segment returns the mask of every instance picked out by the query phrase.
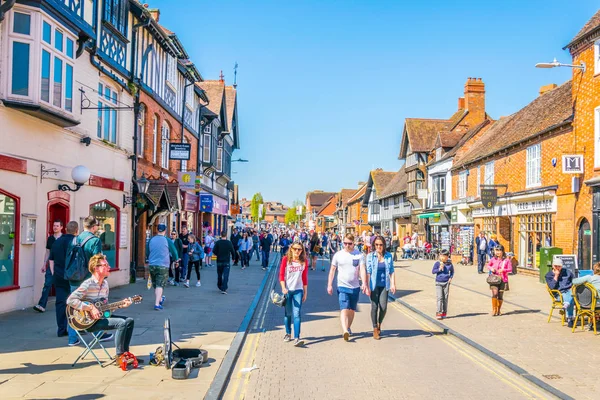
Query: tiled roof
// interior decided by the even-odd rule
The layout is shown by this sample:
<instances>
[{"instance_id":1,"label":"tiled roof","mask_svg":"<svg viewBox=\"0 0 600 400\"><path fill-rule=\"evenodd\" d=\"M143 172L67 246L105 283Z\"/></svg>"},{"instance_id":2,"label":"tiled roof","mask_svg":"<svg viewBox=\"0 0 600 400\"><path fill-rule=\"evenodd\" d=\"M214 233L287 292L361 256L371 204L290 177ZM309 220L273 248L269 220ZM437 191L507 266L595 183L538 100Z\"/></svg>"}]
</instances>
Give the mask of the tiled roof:
<instances>
[{"instance_id":1,"label":"tiled roof","mask_svg":"<svg viewBox=\"0 0 600 400\"><path fill-rule=\"evenodd\" d=\"M600 9L592 17L583 27L576 36L572 39L570 43L566 45L563 49L569 48L570 47L580 40L584 38L584 36L600 27Z\"/></svg>"},{"instance_id":2,"label":"tiled roof","mask_svg":"<svg viewBox=\"0 0 600 400\"><path fill-rule=\"evenodd\" d=\"M224 82L217 80L207 80L196 84L203 89L206 93L209 99L209 104L206 108L218 116L220 115L223 99L224 88L225 88Z\"/></svg>"},{"instance_id":3,"label":"tiled roof","mask_svg":"<svg viewBox=\"0 0 600 400\"><path fill-rule=\"evenodd\" d=\"M328 200L317 210L317 215L325 215L323 214L322 214L332 202L335 202L337 198L337 194L333 194L335 195L330 196Z\"/></svg>"},{"instance_id":4,"label":"tiled roof","mask_svg":"<svg viewBox=\"0 0 600 400\"><path fill-rule=\"evenodd\" d=\"M489 128L490 124L494 122L489 119L486 119L481 123L477 125L462 135L461 139L458 142L451 150L447 152L442 156L441 160L434 160L428 164L433 164L439 161L452 157L460 151L465 143L472 138L477 134L483 129Z\"/></svg>"},{"instance_id":5,"label":"tiled roof","mask_svg":"<svg viewBox=\"0 0 600 400\"><path fill-rule=\"evenodd\" d=\"M450 130L456 127L463 119L468 113L468 111L463 109L459 109L456 113L449 118L449 128Z\"/></svg>"},{"instance_id":6,"label":"tiled roof","mask_svg":"<svg viewBox=\"0 0 600 400\"><path fill-rule=\"evenodd\" d=\"M358 201L361 201L366 191L366 186L367 184L366 183L360 188L349 198L347 203L348 205L354 203Z\"/></svg>"},{"instance_id":7,"label":"tiled roof","mask_svg":"<svg viewBox=\"0 0 600 400\"><path fill-rule=\"evenodd\" d=\"M389 183L378 196L378 198L385 198L393 196L407 191L407 175L405 171L405 166L403 165L398 172L395 173L392 179Z\"/></svg>"},{"instance_id":8,"label":"tiled roof","mask_svg":"<svg viewBox=\"0 0 600 400\"><path fill-rule=\"evenodd\" d=\"M225 98L226 96L226 101L227 123L227 127L230 132L232 131L232 124L235 107L236 102L236 98L237 92L235 88L231 86L226 86L225 89L226 93Z\"/></svg>"},{"instance_id":9,"label":"tiled roof","mask_svg":"<svg viewBox=\"0 0 600 400\"><path fill-rule=\"evenodd\" d=\"M405 126L408 137L410 148L413 152L429 152L433 149L438 132L444 130L448 130L451 124L450 120L411 118L406 118L405 122Z\"/></svg>"},{"instance_id":10,"label":"tiled roof","mask_svg":"<svg viewBox=\"0 0 600 400\"><path fill-rule=\"evenodd\" d=\"M438 133L438 135L434 147L435 148L441 147L446 148L452 148L457 145L461 138L464 136L465 132L463 131L442 131Z\"/></svg>"},{"instance_id":11,"label":"tiled roof","mask_svg":"<svg viewBox=\"0 0 600 400\"><path fill-rule=\"evenodd\" d=\"M357 192L357 190L355 189L343 189L340 191L341 201L342 207L346 206L346 205L348 201L352 196L353 194Z\"/></svg>"},{"instance_id":12,"label":"tiled roof","mask_svg":"<svg viewBox=\"0 0 600 400\"><path fill-rule=\"evenodd\" d=\"M544 131L555 128L570 122L573 114L572 103L572 83L568 81L557 88L541 95L522 109L510 116L501 118L490 127L478 140L476 144L463 154L459 154L454 160L452 169L454 170L460 167L496 153L520 142L535 137Z\"/></svg>"},{"instance_id":13,"label":"tiled roof","mask_svg":"<svg viewBox=\"0 0 600 400\"><path fill-rule=\"evenodd\" d=\"M322 192L318 191L320 192L309 192L308 196L310 203L311 207L321 207L331 196L335 194L336 193L330 192Z\"/></svg>"},{"instance_id":14,"label":"tiled roof","mask_svg":"<svg viewBox=\"0 0 600 400\"><path fill-rule=\"evenodd\" d=\"M373 180L373 185L375 188L377 194L381 193L387 186L392 180L396 173L394 172L390 172L379 170L375 170L370 172Z\"/></svg>"}]
</instances>

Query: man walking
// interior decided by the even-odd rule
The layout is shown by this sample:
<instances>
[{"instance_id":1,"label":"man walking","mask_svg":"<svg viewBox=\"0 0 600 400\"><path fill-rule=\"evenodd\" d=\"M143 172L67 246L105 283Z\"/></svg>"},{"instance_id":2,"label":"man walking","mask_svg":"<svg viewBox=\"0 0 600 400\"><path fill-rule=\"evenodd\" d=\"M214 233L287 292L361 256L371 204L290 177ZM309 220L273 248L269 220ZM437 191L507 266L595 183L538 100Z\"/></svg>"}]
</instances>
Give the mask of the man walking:
<instances>
[{"instance_id":1,"label":"man walking","mask_svg":"<svg viewBox=\"0 0 600 400\"><path fill-rule=\"evenodd\" d=\"M337 288L339 304L341 312L340 317L344 340L348 341L351 334L351 326L354 318L361 289L369 297L370 291L367 281L365 259L364 254L354 249L354 236L349 233L344 236L343 244L344 249L336 253L332 260L328 280L327 291L329 295L333 295L333 288L332 283L337 271ZM359 280L359 275L362 282L362 286Z\"/></svg>"},{"instance_id":2,"label":"man walking","mask_svg":"<svg viewBox=\"0 0 600 400\"><path fill-rule=\"evenodd\" d=\"M54 242L62 236L63 223L59 220L55 220L52 227L53 233L47 239L45 255L43 265L41 270L45 275L45 279L42 293L37 305L32 308L41 313L45 312L45 310L53 282L53 276L51 271L48 267L50 251Z\"/></svg>"},{"instance_id":3,"label":"man walking","mask_svg":"<svg viewBox=\"0 0 600 400\"><path fill-rule=\"evenodd\" d=\"M235 256L235 251L232 243L227 238L227 231L223 230L221 233L221 238L214 245L213 251L217 258L217 268L218 280L217 285L222 294L227 294L229 273L230 269L231 258Z\"/></svg>"},{"instance_id":4,"label":"man walking","mask_svg":"<svg viewBox=\"0 0 600 400\"><path fill-rule=\"evenodd\" d=\"M476 244L478 259L478 273L483 275L484 271L484 267L486 262L488 249L488 242L484 232L480 230L479 235L476 239Z\"/></svg>"},{"instance_id":5,"label":"man walking","mask_svg":"<svg viewBox=\"0 0 600 400\"><path fill-rule=\"evenodd\" d=\"M262 261L262 269L265 270L267 269L269 262L269 258L270 250L272 243L272 237L269 233L269 235L264 231L263 230L263 234L260 240L261 253Z\"/></svg>"},{"instance_id":6,"label":"man walking","mask_svg":"<svg viewBox=\"0 0 600 400\"><path fill-rule=\"evenodd\" d=\"M74 221L70 221L66 227L66 234L60 236L53 244L49 256L49 268L53 276L53 282L56 293L56 301L55 305L57 328L57 337L68 336L66 312L66 301L71 292L70 288L69 281L64 278L66 259L69 248L78 231L78 223Z\"/></svg>"},{"instance_id":7,"label":"man walking","mask_svg":"<svg viewBox=\"0 0 600 400\"><path fill-rule=\"evenodd\" d=\"M259 238L257 232L258 231L253 231L252 236L252 240L253 244L252 249L250 255L250 261L254 253L256 253L256 261L260 261L259 250Z\"/></svg>"},{"instance_id":8,"label":"man walking","mask_svg":"<svg viewBox=\"0 0 600 400\"><path fill-rule=\"evenodd\" d=\"M230 238L234 248L235 254L233 262L233 266L237 266L239 261L240 256L239 253L239 243L241 239L241 235L238 232L237 228L234 228L233 230Z\"/></svg>"},{"instance_id":9,"label":"man walking","mask_svg":"<svg viewBox=\"0 0 600 400\"><path fill-rule=\"evenodd\" d=\"M177 251L172 241L166 237L166 224L158 224L157 229L158 233L149 240L147 247L147 263L153 287L155 290L155 301L154 310L159 311L163 309L163 304L166 297L162 295L168 280L168 273L171 259L178 259ZM184 227L184 233L187 234L187 229Z\"/></svg>"},{"instance_id":10,"label":"man walking","mask_svg":"<svg viewBox=\"0 0 600 400\"><path fill-rule=\"evenodd\" d=\"M189 233L187 227L183 225L179 238L182 243L181 263L180 268L180 276L185 277L187 276L187 272L189 260L188 248L189 244Z\"/></svg>"}]
</instances>

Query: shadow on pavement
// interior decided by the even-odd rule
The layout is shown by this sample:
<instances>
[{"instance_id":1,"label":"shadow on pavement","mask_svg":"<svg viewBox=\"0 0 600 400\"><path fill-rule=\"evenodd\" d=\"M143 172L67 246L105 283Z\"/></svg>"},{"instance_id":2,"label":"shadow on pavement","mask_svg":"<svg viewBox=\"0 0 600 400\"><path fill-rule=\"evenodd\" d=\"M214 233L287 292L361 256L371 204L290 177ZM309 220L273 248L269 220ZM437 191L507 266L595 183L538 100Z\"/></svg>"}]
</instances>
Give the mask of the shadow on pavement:
<instances>
[{"instance_id":1,"label":"shadow on pavement","mask_svg":"<svg viewBox=\"0 0 600 400\"><path fill-rule=\"evenodd\" d=\"M70 396L72 397L65 398L61 398L61 399L66 400L92 400L102 398L106 396L103 394L83 394L85 395Z\"/></svg>"},{"instance_id":2,"label":"shadow on pavement","mask_svg":"<svg viewBox=\"0 0 600 400\"><path fill-rule=\"evenodd\" d=\"M452 315L445 317L445 319L460 318L464 318L477 316L489 314L484 312L480 313L472 312L474 313L465 313L456 315Z\"/></svg>"},{"instance_id":3,"label":"shadow on pavement","mask_svg":"<svg viewBox=\"0 0 600 400\"><path fill-rule=\"evenodd\" d=\"M507 312L503 312L502 315L510 315L529 314L534 314L541 313L541 310L527 309L523 309L525 310L515 310Z\"/></svg>"},{"instance_id":4,"label":"shadow on pavement","mask_svg":"<svg viewBox=\"0 0 600 400\"><path fill-rule=\"evenodd\" d=\"M383 330L382 333L381 340L395 338L393 339L402 338L409 338L419 336L425 336L429 337L434 336L434 333L418 329L408 329L404 330ZM309 347L313 345L334 340L343 341L342 334L319 337L307 337L303 339L306 340L305 347ZM366 339L372 340L373 332L354 332L350 338L349 343L353 343L359 340Z\"/></svg>"},{"instance_id":5,"label":"shadow on pavement","mask_svg":"<svg viewBox=\"0 0 600 400\"><path fill-rule=\"evenodd\" d=\"M76 366L72 367L71 364L50 364L46 365L29 363L20 363L23 367L18 368L0 369L0 374L32 374L32 375L45 373L46 372L60 370L74 370L81 369L98 364L94 361L89 361L87 362L80 362L76 364Z\"/></svg>"}]
</instances>

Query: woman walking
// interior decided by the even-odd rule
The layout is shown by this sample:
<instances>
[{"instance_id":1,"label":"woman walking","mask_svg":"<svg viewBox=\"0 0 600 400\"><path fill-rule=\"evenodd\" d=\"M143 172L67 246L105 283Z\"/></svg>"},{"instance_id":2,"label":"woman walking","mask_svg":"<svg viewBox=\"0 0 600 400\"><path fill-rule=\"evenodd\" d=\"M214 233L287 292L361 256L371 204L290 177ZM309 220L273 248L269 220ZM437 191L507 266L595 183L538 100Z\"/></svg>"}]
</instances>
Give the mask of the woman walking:
<instances>
[{"instance_id":1,"label":"woman walking","mask_svg":"<svg viewBox=\"0 0 600 400\"><path fill-rule=\"evenodd\" d=\"M320 244L320 240L316 231L314 231L310 240L309 244L310 248L311 262L311 268L312 270L316 270L316 263L317 257L319 254ZM319 248L315 250L315 249L318 245Z\"/></svg>"},{"instance_id":2,"label":"woman walking","mask_svg":"<svg viewBox=\"0 0 600 400\"><path fill-rule=\"evenodd\" d=\"M306 302L307 294L308 268L308 260L304 247L301 243L295 242L290 248L286 256L284 256L281 262L279 274L279 278L282 291L286 298L284 322L286 333L284 337L284 342L291 342L291 326L293 321L294 329L294 345L298 347L304 345L304 341L300 339L301 311L302 303Z\"/></svg>"},{"instance_id":3,"label":"woman walking","mask_svg":"<svg viewBox=\"0 0 600 400\"><path fill-rule=\"evenodd\" d=\"M328 243L328 251L330 260L330 264L331 262L335 253L336 253L340 250L341 246L341 241L337 233L333 233Z\"/></svg>"},{"instance_id":4,"label":"woman walking","mask_svg":"<svg viewBox=\"0 0 600 400\"><path fill-rule=\"evenodd\" d=\"M189 241L188 250L189 260L189 264L187 270L187 278L184 284L185 287L188 288L192 270L192 266L195 269L197 277L196 287L201 287L200 274L200 268L202 264L202 259L204 256L204 252L202 248L198 243L195 236L190 233L188 239Z\"/></svg>"},{"instance_id":5,"label":"woman walking","mask_svg":"<svg viewBox=\"0 0 600 400\"><path fill-rule=\"evenodd\" d=\"M369 283L371 292L370 296L371 302L371 316L373 327L373 338L379 341L381 334L381 326L387 310L388 292L395 293L395 275L392 254L387 251L385 239L381 236L376 236L373 245L374 250L366 256L366 264L367 280Z\"/></svg>"},{"instance_id":6,"label":"woman walking","mask_svg":"<svg viewBox=\"0 0 600 400\"><path fill-rule=\"evenodd\" d=\"M244 231L242 238L239 242L238 246L241 257L242 270L249 266L250 255L252 250L253 244L252 239L248 237L248 233Z\"/></svg>"},{"instance_id":7,"label":"woman walking","mask_svg":"<svg viewBox=\"0 0 600 400\"><path fill-rule=\"evenodd\" d=\"M212 250L214 246L215 240L215 239L212 235L212 231L208 230L204 240L205 265L209 267L212 266L211 262L212 254Z\"/></svg>"},{"instance_id":8,"label":"woman walking","mask_svg":"<svg viewBox=\"0 0 600 400\"><path fill-rule=\"evenodd\" d=\"M490 283L490 287L492 294L492 304L493 310L492 315L497 316L501 315L501 308L503 301L503 295L508 277L508 272L512 270L512 266L509 259L507 258L503 245L497 245L494 249L494 257L489 261L487 266L490 276L497 276L499 277L497 285Z\"/></svg>"},{"instance_id":9,"label":"woman walking","mask_svg":"<svg viewBox=\"0 0 600 400\"><path fill-rule=\"evenodd\" d=\"M176 231L171 231L171 239L173 242L176 249L178 255L177 259L170 258L171 267L169 270L169 284L173 286L179 286L180 280L180 263L182 258L183 252L183 244Z\"/></svg>"}]
</instances>

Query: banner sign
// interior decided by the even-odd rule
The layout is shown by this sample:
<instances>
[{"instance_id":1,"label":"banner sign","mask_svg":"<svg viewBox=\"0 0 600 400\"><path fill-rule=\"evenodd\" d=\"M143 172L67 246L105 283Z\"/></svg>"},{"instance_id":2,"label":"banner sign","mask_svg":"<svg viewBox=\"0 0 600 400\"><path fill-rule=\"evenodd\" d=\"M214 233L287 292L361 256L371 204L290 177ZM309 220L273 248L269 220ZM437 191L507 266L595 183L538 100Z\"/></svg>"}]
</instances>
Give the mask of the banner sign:
<instances>
[{"instance_id":1,"label":"banner sign","mask_svg":"<svg viewBox=\"0 0 600 400\"><path fill-rule=\"evenodd\" d=\"M200 211L203 212L212 212L213 210L213 195L209 194L200 194Z\"/></svg>"},{"instance_id":2,"label":"banner sign","mask_svg":"<svg viewBox=\"0 0 600 400\"><path fill-rule=\"evenodd\" d=\"M482 188L481 191L481 200L483 207L487 209L491 209L496 205L498 197L497 194L497 189L486 189Z\"/></svg>"},{"instance_id":3,"label":"banner sign","mask_svg":"<svg viewBox=\"0 0 600 400\"><path fill-rule=\"evenodd\" d=\"M194 190L196 185L196 177L195 172L185 172L179 171L178 174L178 180L180 188L180 189L185 191L188 190Z\"/></svg>"},{"instance_id":4,"label":"banner sign","mask_svg":"<svg viewBox=\"0 0 600 400\"><path fill-rule=\"evenodd\" d=\"M169 160L189 160L191 152L191 144L187 143L169 143Z\"/></svg>"}]
</instances>

